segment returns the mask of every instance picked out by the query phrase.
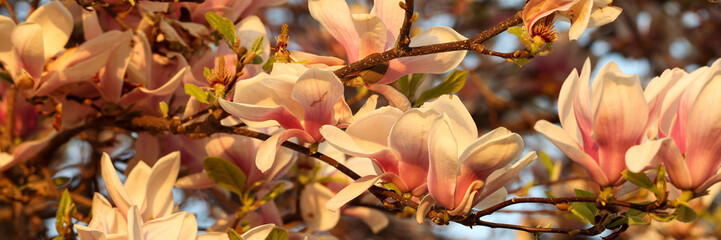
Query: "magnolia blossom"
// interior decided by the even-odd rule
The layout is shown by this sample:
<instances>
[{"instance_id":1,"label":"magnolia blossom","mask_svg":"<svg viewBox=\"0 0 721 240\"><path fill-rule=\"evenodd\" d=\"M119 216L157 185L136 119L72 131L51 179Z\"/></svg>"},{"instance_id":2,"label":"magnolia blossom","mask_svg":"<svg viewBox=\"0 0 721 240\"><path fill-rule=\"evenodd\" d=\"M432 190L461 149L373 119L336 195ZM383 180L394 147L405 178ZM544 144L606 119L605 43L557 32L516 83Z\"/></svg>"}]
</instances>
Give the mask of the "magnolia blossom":
<instances>
[{"instance_id":1,"label":"magnolia blossom","mask_svg":"<svg viewBox=\"0 0 721 240\"><path fill-rule=\"evenodd\" d=\"M373 8L369 14L351 14L347 3L343 0L311 0L308 4L311 16L319 22L345 49L349 64L353 63L370 55L388 50L394 47L404 19L404 10L399 7L398 1L386 0L376 0ZM405 96L393 88L386 85L405 75L413 73L445 73L455 68L465 58L466 50L400 58L391 60L384 76L376 82L368 84L368 88L384 95L393 105L405 110L410 106ZM467 39L454 30L446 27L431 27L411 38L410 45L412 47L456 41Z\"/></svg>"},{"instance_id":2,"label":"magnolia blossom","mask_svg":"<svg viewBox=\"0 0 721 240\"><path fill-rule=\"evenodd\" d=\"M569 31L569 39L574 40L579 38L586 28L592 28L602 26L615 20L620 14L622 9L614 6L610 6L613 0L529 0L524 8L522 15L524 27L527 33L531 34L533 26L541 19L554 13L558 13L557 17L571 22L571 27Z\"/></svg>"},{"instance_id":3,"label":"magnolia blossom","mask_svg":"<svg viewBox=\"0 0 721 240\"><path fill-rule=\"evenodd\" d=\"M98 193L94 195L92 206L93 217L88 226L75 225L81 239L196 239L197 225L194 215L183 212L172 213L174 205L171 189L179 171L179 153L174 152L158 160L152 168L141 162L130 172L124 185L120 181L108 155L104 153L101 159L101 173L107 190L115 205L115 209L107 199Z\"/></svg>"},{"instance_id":4,"label":"magnolia blossom","mask_svg":"<svg viewBox=\"0 0 721 240\"><path fill-rule=\"evenodd\" d=\"M45 63L59 52L63 51L73 29L73 20L69 11L58 1L52 1L40 7L29 16L25 22L16 26L11 18L4 16L0 16L0 32L4 32L0 38L0 62L2 62L15 83L24 87L32 87L42 76L44 71Z\"/></svg>"},{"instance_id":5,"label":"magnolia blossom","mask_svg":"<svg viewBox=\"0 0 721 240\"><path fill-rule=\"evenodd\" d=\"M434 120L429 136L428 143L429 158L428 187L429 195L421 201L417 214L417 219L420 223L434 201L451 211L447 212L452 215L462 215L468 213L473 206L483 207L504 200L507 194L504 186L519 174L522 169L537 158L535 152L531 152L522 157L519 161L511 163L522 155L524 145L520 136L502 127L478 137L475 124L467 113L461 116L455 116L444 113ZM464 117L463 121L458 121L457 117Z\"/></svg>"},{"instance_id":6,"label":"magnolia blossom","mask_svg":"<svg viewBox=\"0 0 721 240\"><path fill-rule=\"evenodd\" d=\"M562 86L558 102L558 110L561 127L544 120L537 121L534 129L547 137L562 151L571 159L584 167L595 182L604 187L620 184L622 180L622 171L626 169L625 158L626 153L631 147L640 143L645 137L650 112L641 86L637 76L623 74L615 63L611 62L602 68L590 88L590 60L587 59L579 77L575 68Z\"/></svg>"},{"instance_id":7,"label":"magnolia blossom","mask_svg":"<svg viewBox=\"0 0 721 240\"><path fill-rule=\"evenodd\" d=\"M660 161L665 165L671 182L678 188L684 190L691 190L697 193L703 193L710 187L721 180L721 175L718 171L721 167L721 141L719 137L721 133L721 111L716 107L721 100L721 61L717 60L711 67L702 67L688 74L681 70L667 71L662 76L651 81L647 89L666 89L665 97L659 100L657 104L660 114L657 124L652 128L658 128L658 140L648 142L630 149L626 156L626 163L631 171L642 171L648 164L655 165Z\"/></svg>"},{"instance_id":8,"label":"magnolia blossom","mask_svg":"<svg viewBox=\"0 0 721 240\"><path fill-rule=\"evenodd\" d=\"M242 120L251 127L259 127L280 126L286 129L275 134L260 145L256 159L256 164L261 171L267 171L273 164L277 150L283 142L292 137L296 137L306 142L315 143L324 141L319 131L320 127L327 124L334 125L344 125L349 123L352 119L351 111L343 97L343 85L332 71L317 69L308 69L299 64L275 64L271 74L261 73L252 78L236 83L234 97L232 102L219 99L219 103L223 109Z\"/></svg>"},{"instance_id":9,"label":"magnolia blossom","mask_svg":"<svg viewBox=\"0 0 721 240\"><path fill-rule=\"evenodd\" d=\"M379 175L367 175L357 180L338 194L328 206L329 209L336 210L346 203L359 195L381 179L396 185L401 192L409 193L418 197L427 192L427 177L429 161L428 140L428 135L434 120L443 113L453 116L454 121L466 121L462 124L470 126L473 122L468 112L459 98L451 98L446 94L435 101L424 104L421 108L408 110L404 113L397 108L389 107L383 107L368 113L357 119L344 131L334 126L325 126L320 130L327 142L344 153L354 156L371 158L379 167L383 173ZM372 127L373 131L367 131Z\"/></svg>"},{"instance_id":10,"label":"magnolia blossom","mask_svg":"<svg viewBox=\"0 0 721 240\"><path fill-rule=\"evenodd\" d=\"M192 21L198 23L206 23L205 13L210 12L214 12L220 16L230 19L232 22L236 22L239 18L243 18L252 14L262 7L267 6L277 6L285 3L287 0L208 0L201 3L174 3L178 6L178 10L181 7L187 8L190 12Z\"/></svg>"}]
</instances>

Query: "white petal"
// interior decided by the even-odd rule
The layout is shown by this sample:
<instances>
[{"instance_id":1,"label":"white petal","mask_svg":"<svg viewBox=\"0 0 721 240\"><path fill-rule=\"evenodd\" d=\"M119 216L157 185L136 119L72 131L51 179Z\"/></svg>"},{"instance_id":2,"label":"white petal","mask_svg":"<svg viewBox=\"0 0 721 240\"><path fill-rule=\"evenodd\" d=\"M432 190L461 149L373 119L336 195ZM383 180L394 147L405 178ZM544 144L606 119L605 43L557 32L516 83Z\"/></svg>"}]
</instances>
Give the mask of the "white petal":
<instances>
[{"instance_id":1,"label":"white petal","mask_svg":"<svg viewBox=\"0 0 721 240\"><path fill-rule=\"evenodd\" d=\"M306 185L301 194L300 199L300 204L301 216L309 231L312 232L329 230L335 226L340 218L340 212L335 210L330 210L325 208L327 202L333 197L333 193L326 187L318 183L313 183L315 184Z\"/></svg>"},{"instance_id":2,"label":"white petal","mask_svg":"<svg viewBox=\"0 0 721 240\"><path fill-rule=\"evenodd\" d=\"M358 37L359 59L364 58L371 54L383 52L385 49L387 37L386 27L385 26L381 19L373 15L367 14L352 14L353 21Z\"/></svg>"},{"instance_id":3,"label":"white petal","mask_svg":"<svg viewBox=\"0 0 721 240\"><path fill-rule=\"evenodd\" d=\"M423 224L425 217L431 209L435 204L436 203L434 199L429 195L426 195L421 201L416 212L416 220L418 224Z\"/></svg>"},{"instance_id":4,"label":"white petal","mask_svg":"<svg viewBox=\"0 0 721 240\"><path fill-rule=\"evenodd\" d=\"M132 204L131 200L123 186L119 178L112 162L110 158L107 153L103 153L101 160L101 174L106 186L108 193L112 199L118 209L122 212L128 212Z\"/></svg>"},{"instance_id":5,"label":"white petal","mask_svg":"<svg viewBox=\"0 0 721 240\"><path fill-rule=\"evenodd\" d=\"M371 228L371 231L376 234L387 227L389 223L389 220L385 213L371 208L363 207L350 207L343 210L343 214L353 216L358 218Z\"/></svg>"},{"instance_id":6,"label":"white petal","mask_svg":"<svg viewBox=\"0 0 721 240\"><path fill-rule=\"evenodd\" d=\"M144 218L148 213L150 218L158 218L170 214L174 205L172 193L172 189L174 184L177 179L178 173L180 166L180 152L176 151L169 154L163 157L156 162L152 169L152 172L148 180L147 193L146 193L148 205L147 212L144 213Z\"/></svg>"},{"instance_id":7,"label":"white petal","mask_svg":"<svg viewBox=\"0 0 721 240\"><path fill-rule=\"evenodd\" d=\"M359 196L368 189L380 180L384 175L369 175L360 178L346 187L340 191L327 202L325 208L332 211L337 211L344 205Z\"/></svg>"},{"instance_id":8,"label":"white petal","mask_svg":"<svg viewBox=\"0 0 721 240\"><path fill-rule=\"evenodd\" d=\"M42 37L44 48L44 58L47 59L53 56L63 49L68 40L73 29L73 19L71 14L63 5L60 1L50 1L49 3L42 6L37 9L27 18L26 22L41 24L43 33Z\"/></svg>"},{"instance_id":9,"label":"white petal","mask_svg":"<svg viewBox=\"0 0 721 240\"><path fill-rule=\"evenodd\" d=\"M485 209L493 206L500 203L501 202L505 201L508 194L506 189L505 188L501 188L496 191L482 199L479 203L474 206L474 208L481 209Z\"/></svg>"}]
</instances>

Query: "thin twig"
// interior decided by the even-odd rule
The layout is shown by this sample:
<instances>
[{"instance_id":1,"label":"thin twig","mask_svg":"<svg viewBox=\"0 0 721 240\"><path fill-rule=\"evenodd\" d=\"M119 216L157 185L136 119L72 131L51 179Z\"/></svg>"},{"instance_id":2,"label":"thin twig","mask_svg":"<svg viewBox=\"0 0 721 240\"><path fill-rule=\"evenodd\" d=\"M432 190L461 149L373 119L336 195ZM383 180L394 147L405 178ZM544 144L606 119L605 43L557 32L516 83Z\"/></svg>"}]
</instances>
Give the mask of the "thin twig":
<instances>
[{"instance_id":1,"label":"thin twig","mask_svg":"<svg viewBox=\"0 0 721 240\"><path fill-rule=\"evenodd\" d=\"M413 20L414 10L414 0L405 0L405 3L399 2L400 7L405 11L404 21L398 35L397 44L396 48L402 51L405 51L409 50L410 38L410 32Z\"/></svg>"},{"instance_id":2,"label":"thin twig","mask_svg":"<svg viewBox=\"0 0 721 240\"><path fill-rule=\"evenodd\" d=\"M9 4L8 0L2 0L3 4L8 11L12 18L16 24L19 24L19 21L16 15L15 14L13 7ZM3 33L6 34L11 34L9 33Z\"/></svg>"}]
</instances>

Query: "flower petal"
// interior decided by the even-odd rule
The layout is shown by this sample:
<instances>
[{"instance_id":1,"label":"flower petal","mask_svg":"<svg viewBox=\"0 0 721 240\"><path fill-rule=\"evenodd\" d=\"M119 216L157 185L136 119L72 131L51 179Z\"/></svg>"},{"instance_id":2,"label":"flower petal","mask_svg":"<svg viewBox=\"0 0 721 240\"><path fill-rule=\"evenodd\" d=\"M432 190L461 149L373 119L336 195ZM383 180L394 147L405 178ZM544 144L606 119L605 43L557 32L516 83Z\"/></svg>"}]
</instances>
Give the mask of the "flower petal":
<instances>
[{"instance_id":1,"label":"flower petal","mask_svg":"<svg viewBox=\"0 0 721 240\"><path fill-rule=\"evenodd\" d=\"M391 86L383 84L371 84L367 85L368 89L379 93L385 97L389 102L390 105L403 111L408 110L411 106L409 101L406 96Z\"/></svg>"},{"instance_id":2,"label":"flower petal","mask_svg":"<svg viewBox=\"0 0 721 240\"><path fill-rule=\"evenodd\" d=\"M462 195L456 195L455 204L453 208L445 206L443 207L449 208L448 214L453 216L464 215L468 213L474 204L474 199L476 199L476 195L479 194L479 190L484 187L484 182L480 180L473 182L469 185L462 191L464 197L459 197Z\"/></svg>"},{"instance_id":3,"label":"flower petal","mask_svg":"<svg viewBox=\"0 0 721 240\"><path fill-rule=\"evenodd\" d=\"M398 169L400 178L406 183L408 187L414 189L426 183L429 163L428 156L428 135L434 120L439 116L438 112L431 109L411 109L402 115L394 125L388 137L388 146L397 152L399 156Z\"/></svg>"},{"instance_id":4,"label":"flower petal","mask_svg":"<svg viewBox=\"0 0 721 240\"><path fill-rule=\"evenodd\" d=\"M167 215L171 213L174 205L172 191L173 186L177 178L180 165L180 152L176 151L169 154L159 159L153 167L148 181L146 197L147 205L147 210L143 213L144 217L157 218Z\"/></svg>"},{"instance_id":5,"label":"flower petal","mask_svg":"<svg viewBox=\"0 0 721 240\"><path fill-rule=\"evenodd\" d=\"M272 120L276 121L281 126L287 129L304 129L298 118L289 111L287 107L281 106L270 107L253 105L241 103L231 102L219 98L218 100L220 105L224 110L233 115L242 119L256 122L260 122ZM258 127L268 127L268 124L261 123L261 125L249 124L249 126Z\"/></svg>"},{"instance_id":6,"label":"flower petal","mask_svg":"<svg viewBox=\"0 0 721 240\"><path fill-rule=\"evenodd\" d=\"M379 0L374 0L374 5L371 10L371 14L375 15L382 20L385 26L387 33L387 38L384 50L385 49L389 49L393 47L400 32L400 29L402 25L404 20L405 12L399 5L397 1Z\"/></svg>"},{"instance_id":7,"label":"flower petal","mask_svg":"<svg viewBox=\"0 0 721 240\"><path fill-rule=\"evenodd\" d=\"M245 240L264 240L268 236L275 226L274 224L265 224L253 228L245 232L241 237Z\"/></svg>"},{"instance_id":8,"label":"flower petal","mask_svg":"<svg viewBox=\"0 0 721 240\"><path fill-rule=\"evenodd\" d=\"M664 101L672 101L675 99L666 99L667 94L675 85L681 79L688 74L684 70L677 68L673 69L668 69L663 72L661 76L656 77L651 80L644 91L644 96L648 103L649 107L649 120L647 124L647 137L651 139L655 138L657 136L660 126L660 119L662 112Z\"/></svg>"},{"instance_id":9,"label":"flower petal","mask_svg":"<svg viewBox=\"0 0 721 240\"><path fill-rule=\"evenodd\" d=\"M558 98L558 110L559 120L563 129L567 131L573 140L582 144L583 140L582 135L578 126L574 109L574 100L579 90L579 76L577 70L574 68L562 85ZM587 91L588 86L585 86L581 91Z\"/></svg>"},{"instance_id":10,"label":"flower petal","mask_svg":"<svg viewBox=\"0 0 721 240\"><path fill-rule=\"evenodd\" d=\"M131 41L133 36L131 31L125 31L117 38L112 40L117 44L104 68L100 72L100 84L102 92L109 101L114 102L119 102L122 91L123 82L130 59L132 51Z\"/></svg>"},{"instance_id":11,"label":"flower petal","mask_svg":"<svg viewBox=\"0 0 721 240\"><path fill-rule=\"evenodd\" d=\"M320 131L328 143L340 151L349 155L357 157L365 157L370 158L385 172L398 173L397 156L384 146L371 140L383 134L373 134L369 131L366 130L365 133L358 138L349 134L350 132L341 130L334 126L326 125L321 128ZM372 125L375 126L391 126L389 125ZM356 121L363 123L372 121Z\"/></svg>"},{"instance_id":12,"label":"flower petal","mask_svg":"<svg viewBox=\"0 0 721 240\"><path fill-rule=\"evenodd\" d=\"M325 206L333 196L333 194L329 189L318 183L313 183L315 184L306 185L301 194L300 199L300 206L301 216L309 231L312 232L329 230L335 226L340 218L340 211L327 209Z\"/></svg>"},{"instance_id":13,"label":"flower petal","mask_svg":"<svg viewBox=\"0 0 721 240\"><path fill-rule=\"evenodd\" d=\"M90 9L85 9L85 11L82 11L82 19L83 31L85 40L89 40L98 36L102 34L102 29L101 29L96 11L92 8Z\"/></svg>"},{"instance_id":14,"label":"flower petal","mask_svg":"<svg viewBox=\"0 0 721 240\"><path fill-rule=\"evenodd\" d=\"M143 220L136 205L132 205L128 210L127 215L127 220L128 224L127 226L128 240L144 240L142 228L143 224Z\"/></svg>"},{"instance_id":15,"label":"flower petal","mask_svg":"<svg viewBox=\"0 0 721 240\"><path fill-rule=\"evenodd\" d=\"M144 239L177 239L182 236L180 234L183 229L184 225L185 216L188 215L184 212L178 212L173 214L154 219L144 223L142 226L143 234Z\"/></svg>"},{"instance_id":16,"label":"flower petal","mask_svg":"<svg viewBox=\"0 0 721 240\"><path fill-rule=\"evenodd\" d=\"M390 61L388 70L383 78L376 83L379 84L387 84L392 82L405 75L413 73L434 73L438 74L447 72L457 67L466 55L466 51L453 51L449 52L439 53L395 59ZM464 40L467 39L449 27L431 27L418 34L412 38L409 46L413 47Z\"/></svg>"},{"instance_id":17,"label":"flower petal","mask_svg":"<svg viewBox=\"0 0 721 240\"><path fill-rule=\"evenodd\" d=\"M11 33L11 40L16 52L18 66L26 71L33 79L39 79L43 71L43 68L45 64L44 51L42 40L43 33L41 25L34 23L27 22L16 26ZM15 74L11 70L10 74ZM18 78L18 76L14 76L14 78ZM19 79L15 79L16 82Z\"/></svg>"},{"instance_id":18,"label":"flower petal","mask_svg":"<svg viewBox=\"0 0 721 240\"><path fill-rule=\"evenodd\" d=\"M535 130L544 135L550 140L563 152L572 160L576 162L586 169L586 170L595 182L602 186L610 184L609 180L599 166L597 162L582 150L580 146L568 135L568 133L559 127L545 120L539 120L534 127Z\"/></svg>"},{"instance_id":19,"label":"flower petal","mask_svg":"<svg viewBox=\"0 0 721 240\"><path fill-rule=\"evenodd\" d=\"M296 137L304 141L309 142L314 142L313 138L307 133L301 130L295 129L287 129L273 135L261 144L257 150L255 162L258 169L264 172L268 171L274 164L276 157L277 152L279 149L282 143L291 138Z\"/></svg>"},{"instance_id":20,"label":"flower petal","mask_svg":"<svg viewBox=\"0 0 721 240\"><path fill-rule=\"evenodd\" d=\"M423 197L423 198L419 204L419 205L416 211L416 220L418 224L423 224L425 217L435 204L436 202L431 196L430 194Z\"/></svg>"},{"instance_id":21,"label":"flower petal","mask_svg":"<svg viewBox=\"0 0 721 240\"><path fill-rule=\"evenodd\" d=\"M454 136L458 144L459 156L471 143L475 141L478 136L478 131L475 123L473 119L463 103L459 98L452 95L443 95L431 102L424 103L421 108L430 108L434 109L440 113L443 113L447 115L451 121L451 125L454 131Z\"/></svg>"},{"instance_id":22,"label":"flower petal","mask_svg":"<svg viewBox=\"0 0 721 240\"><path fill-rule=\"evenodd\" d=\"M379 175L372 175L364 176L358 179L351 183L340 191L328 201L325 205L326 209L333 211L337 211L347 203L359 196L368 189L383 178L385 174Z\"/></svg>"},{"instance_id":23,"label":"flower petal","mask_svg":"<svg viewBox=\"0 0 721 240\"><path fill-rule=\"evenodd\" d=\"M345 49L347 54L348 62L354 62L358 60L358 34L355 29L348 5L344 0L309 0L308 5L309 11L312 17L318 21Z\"/></svg>"},{"instance_id":24,"label":"flower petal","mask_svg":"<svg viewBox=\"0 0 721 240\"><path fill-rule=\"evenodd\" d=\"M677 188L685 190L691 189L693 184L693 177L687 164L687 160L682 155L672 139L668 138L661 139L662 144L656 156L665 166L671 181Z\"/></svg>"},{"instance_id":25,"label":"flower petal","mask_svg":"<svg viewBox=\"0 0 721 240\"><path fill-rule=\"evenodd\" d=\"M329 56L321 56L310 53L292 50L290 50L290 55L292 59L296 62L304 62L304 65L311 67L325 68L331 66L344 65L345 61L341 59L335 57Z\"/></svg>"},{"instance_id":26,"label":"flower petal","mask_svg":"<svg viewBox=\"0 0 721 240\"><path fill-rule=\"evenodd\" d=\"M151 168L144 162L140 161L135 165L127 176L126 180L123 186L127 192L132 204L137 205L140 211L143 212L147 208L145 200L146 200L146 192L149 178L152 172Z\"/></svg>"},{"instance_id":27,"label":"flower petal","mask_svg":"<svg viewBox=\"0 0 721 240\"><path fill-rule=\"evenodd\" d=\"M26 22L31 23L36 23L42 26L42 38L44 49L44 59L47 59L55 55L63 49L69 38L73 29L73 19L71 13L63 5L60 1L50 1L50 2L38 8L27 18Z\"/></svg>"},{"instance_id":28,"label":"flower petal","mask_svg":"<svg viewBox=\"0 0 721 240\"><path fill-rule=\"evenodd\" d=\"M444 114L435 119L430 131L428 143L429 159L428 188L430 195L441 205L447 208L452 208L454 204L456 184L456 179L458 175L458 148L454 130L451 126L451 121L448 115Z\"/></svg>"},{"instance_id":29,"label":"flower petal","mask_svg":"<svg viewBox=\"0 0 721 240\"><path fill-rule=\"evenodd\" d=\"M508 166L504 169L500 169L492 173L487 179L481 193L479 193L478 198L475 203L482 199L484 199L493 194L510 182L510 181L518 176L522 170L537 158L537 154L533 151L523 156L523 157L512 165Z\"/></svg>"},{"instance_id":30,"label":"flower petal","mask_svg":"<svg viewBox=\"0 0 721 240\"><path fill-rule=\"evenodd\" d=\"M317 142L321 141L322 137L318 131L321 126L332 122L334 110L334 106L343 96L344 87L336 75L331 71L313 68L307 71L299 77L290 96L299 103L305 111L304 121L303 124L304 128Z\"/></svg>"},{"instance_id":31,"label":"flower petal","mask_svg":"<svg viewBox=\"0 0 721 240\"><path fill-rule=\"evenodd\" d=\"M389 224L389 220L385 213L378 210L366 207L348 207L343 210L343 214L353 216L360 219L365 224L370 227L371 231L375 234L386 228Z\"/></svg>"},{"instance_id":32,"label":"flower petal","mask_svg":"<svg viewBox=\"0 0 721 240\"><path fill-rule=\"evenodd\" d=\"M594 1L592 0L585 0L575 3L570 9L565 12L565 15L571 20L572 24L569 30L569 40L577 40L585 30L588 26L592 12Z\"/></svg>"},{"instance_id":33,"label":"flower petal","mask_svg":"<svg viewBox=\"0 0 721 240\"><path fill-rule=\"evenodd\" d=\"M594 10L590 17L589 22L587 27L590 28L598 27L612 22L621 14L622 10L621 8L613 6L609 6L600 8Z\"/></svg>"},{"instance_id":34,"label":"flower petal","mask_svg":"<svg viewBox=\"0 0 721 240\"><path fill-rule=\"evenodd\" d=\"M654 140L648 141L638 145L636 145L628 149L625 155L625 159L628 170L638 173L650 168L654 168L660 164L660 160L657 156L657 154L663 145L663 142L668 140L673 141L672 139L664 138L666 139Z\"/></svg>"},{"instance_id":35,"label":"flower petal","mask_svg":"<svg viewBox=\"0 0 721 240\"><path fill-rule=\"evenodd\" d=\"M523 151L523 142L520 135L511 132L503 127L500 127L484 135L466 149L459 158L459 174L456 183L456 196L464 193L462 192L474 181L480 180L485 182L489 175L497 170L505 167L520 157Z\"/></svg>"},{"instance_id":36,"label":"flower petal","mask_svg":"<svg viewBox=\"0 0 721 240\"><path fill-rule=\"evenodd\" d=\"M532 27L538 20L553 13L557 11L564 11L569 9L576 1L572 0L556 0L552 1L546 0L529 0L523 10L522 15L524 28L526 29L526 32L531 33Z\"/></svg>"},{"instance_id":37,"label":"flower petal","mask_svg":"<svg viewBox=\"0 0 721 240\"><path fill-rule=\"evenodd\" d=\"M191 189L200 189L207 188L211 187L215 185L205 172L201 172L199 173L191 174L178 179L173 186L180 188Z\"/></svg>"},{"instance_id":38,"label":"flower petal","mask_svg":"<svg viewBox=\"0 0 721 240\"><path fill-rule=\"evenodd\" d=\"M502 202L506 200L508 194L507 190L503 187L499 189L480 200L480 202L474 206L474 208L479 209L486 209Z\"/></svg>"},{"instance_id":39,"label":"flower petal","mask_svg":"<svg viewBox=\"0 0 721 240\"><path fill-rule=\"evenodd\" d=\"M358 34L358 55L359 59L364 58L371 54L383 52L385 50L387 35L386 27L379 17L369 14L353 14L352 16L355 29Z\"/></svg>"},{"instance_id":40,"label":"flower petal","mask_svg":"<svg viewBox=\"0 0 721 240\"><path fill-rule=\"evenodd\" d=\"M101 160L101 174L105 184L108 194L114 202L116 207L122 212L127 214L132 204L132 202L127 192L121 182L118 176L114 166L110 158L107 153L103 153Z\"/></svg>"},{"instance_id":41,"label":"flower petal","mask_svg":"<svg viewBox=\"0 0 721 240\"><path fill-rule=\"evenodd\" d=\"M721 118L721 109L715 107L721 100L721 67L712 67L713 73L709 78L712 78L702 89L693 103L693 107L689 111L687 124L693 124L693 126L686 127L686 158L693 182L694 187L698 186L714 175L721 166L721 137L721 124L718 123ZM717 61L714 65L721 63L721 61Z\"/></svg>"}]
</instances>

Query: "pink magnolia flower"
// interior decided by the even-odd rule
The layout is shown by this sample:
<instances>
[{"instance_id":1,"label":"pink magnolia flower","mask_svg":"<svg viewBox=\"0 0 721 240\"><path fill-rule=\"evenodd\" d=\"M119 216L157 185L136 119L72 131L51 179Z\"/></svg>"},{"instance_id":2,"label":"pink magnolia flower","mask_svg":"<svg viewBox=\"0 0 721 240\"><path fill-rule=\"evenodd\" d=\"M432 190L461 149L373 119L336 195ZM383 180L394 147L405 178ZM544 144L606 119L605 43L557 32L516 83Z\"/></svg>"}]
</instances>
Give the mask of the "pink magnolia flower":
<instances>
[{"instance_id":1,"label":"pink magnolia flower","mask_svg":"<svg viewBox=\"0 0 721 240\"><path fill-rule=\"evenodd\" d=\"M610 6L612 0L531 0L525 5L522 15L524 27L527 33L532 33L532 26L542 18L558 12L555 17L572 22L569 32L569 39L574 40L579 38L586 28L592 28L602 26L615 20L620 14L622 9L614 6Z\"/></svg>"},{"instance_id":2,"label":"pink magnolia flower","mask_svg":"<svg viewBox=\"0 0 721 240\"><path fill-rule=\"evenodd\" d=\"M190 12L192 21L198 23L206 23L205 14L210 11L214 12L220 16L227 18L234 22L255 13L259 8L267 6L276 6L284 4L287 0L208 0L199 4L195 3L176 3L176 5L187 8Z\"/></svg>"},{"instance_id":3,"label":"pink magnolia flower","mask_svg":"<svg viewBox=\"0 0 721 240\"><path fill-rule=\"evenodd\" d=\"M468 213L473 206L483 207L490 202L496 203L505 199L506 193L504 186L519 174L522 169L537 158L535 152L530 152L514 163L522 154L524 145L520 136L502 127L478 137L475 123L467 112L459 116L443 113L434 120L428 138L429 165L428 180L428 187L429 195L421 201L417 214L417 219L420 223L434 201L451 211L447 212L452 215L462 215ZM440 98L448 98L446 95Z\"/></svg>"},{"instance_id":4,"label":"pink magnolia flower","mask_svg":"<svg viewBox=\"0 0 721 240\"><path fill-rule=\"evenodd\" d=\"M650 164L652 166L662 162L665 166L671 182L678 188L684 190L691 190L696 193L703 193L714 184L721 181L721 174L719 170L721 166L721 141L718 137L721 133L721 113L716 106L721 100L721 95L718 94L721 89L721 61L716 61L709 67L702 67L688 74L678 69L673 75L666 72L662 76L651 81L647 89L659 88L667 89L665 96L657 104L660 114L657 124L659 139L632 148L626 156L626 162L631 171L641 171Z\"/></svg>"},{"instance_id":5,"label":"pink magnolia flower","mask_svg":"<svg viewBox=\"0 0 721 240\"><path fill-rule=\"evenodd\" d=\"M73 28L73 20L69 11L58 1L52 1L40 7L29 16L25 22L16 26L11 18L4 16L0 16L0 32L4 32L0 38L0 60L8 70L14 81L17 85L31 86L36 83L43 75L45 65L47 61L58 53L64 50L64 47L69 38Z\"/></svg>"},{"instance_id":6,"label":"pink magnolia flower","mask_svg":"<svg viewBox=\"0 0 721 240\"><path fill-rule=\"evenodd\" d=\"M259 147L256 159L256 164L261 171L267 171L273 164L277 150L283 142L290 138L295 137L310 143L322 142L324 140L319 131L320 127L327 124L334 125L343 125L349 123L352 119L351 111L343 97L343 85L332 71L317 69L308 69L299 64L275 64L271 74L261 73L252 78L236 83L234 97L232 102L219 99L220 106L228 112L244 121L248 126L262 128L262 127L277 126L283 127L285 130L275 134L268 139Z\"/></svg>"},{"instance_id":7,"label":"pink magnolia flower","mask_svg":"<svg viewBox=\"0 0 721 240\"><path fill-rule=\"evenodd\" d=\"M404 11L398 6L398 1L382 0L376 0L373 8L369 14L351 14L347 3L343 0L311 0L308 4L311 16L319 22L345 49L349 64L375 53L380 53L394 47L403 22ZM441 53L395 59L389 61L389 66L382 79L373 84L368 84L369 89L383 94L393 105L405 110L410 106L406 97L395 89L386 85L405 75L413 73L445 73L455 68L465 58L466 50ZM411 47L463 40L467 39L449 27L433 27L423 31L412 38L410 43Z\"/></svg>"},{"instance_id":8,"label":"pink magnolia flower","mask_svg":"<svg viewBox=\"0 0 721 240\"><path fill-rule=\"evenodd\" d=\"M108 155L104 153L101 159L101 173L106 184L106 188L116 207L114 208L107 199L98 193L94 195L92 206L93 217L88 226L75 225L79 236L83 239L107 239L111 238L130 239L196 239L197 225L194 215L183 212L172 213L174 206L171 190L179 169L179 155L176 151L162 158L151 168L142 162L130 172L124 185L120 181Z\"/></svg>"},{"instance_id":9,"label":"pink magnolia flower","mask_svg":"<svg viewBox=\"0 0 721 240\"><path fill-rule=\"evenodd\" d=\"M538 121L534 128L549 139L572 160L584 167L595 182L604 187L620 184L622 171L626 169L625 158L626 153L631 147L640 143L646 136L646 127L649 121L649 109L637 76L623 74L615 63L611 62L602 68L590 88L590 59L586 61L579 77L575 68L564 83L559 94L558 109L561 127L544 120Z\"/></svg>"}]
</instances>

